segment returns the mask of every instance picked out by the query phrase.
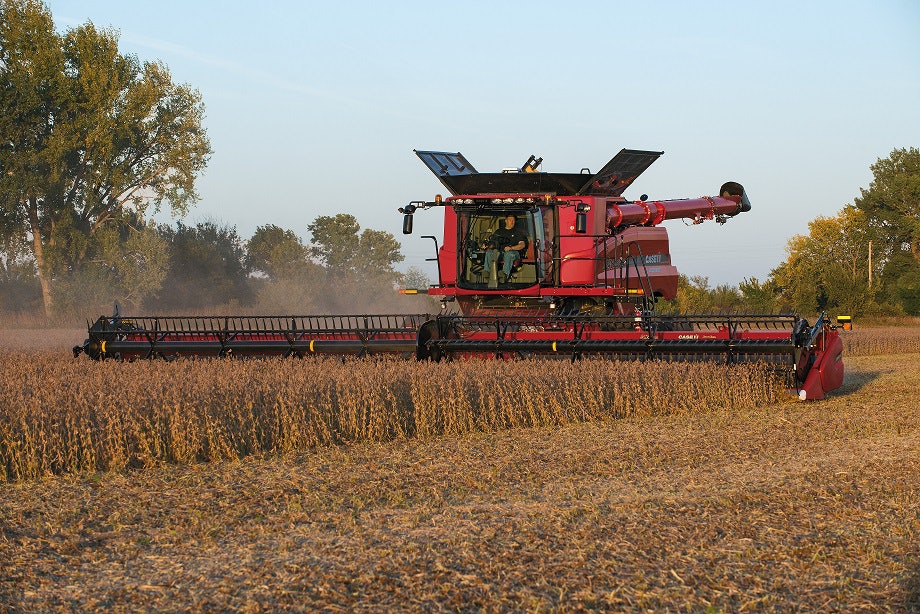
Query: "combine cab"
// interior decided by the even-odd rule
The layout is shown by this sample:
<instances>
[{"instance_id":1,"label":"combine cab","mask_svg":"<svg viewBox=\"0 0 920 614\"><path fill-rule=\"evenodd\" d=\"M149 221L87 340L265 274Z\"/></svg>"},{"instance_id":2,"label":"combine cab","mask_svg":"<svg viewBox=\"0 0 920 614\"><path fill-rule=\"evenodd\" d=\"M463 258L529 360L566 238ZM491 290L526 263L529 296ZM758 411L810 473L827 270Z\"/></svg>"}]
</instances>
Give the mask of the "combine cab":
<instances>
[{"instance_id":1,"label":"combine cab","mask_svg":"<svg viewBox=\"0 0 920 614\"><path fill-rule=\"evenodd\" d=\"M73 350L98 359L183 356L231 356L392 353L432 360L456 357L577 357L591 355L639 359L744 361L767 361L788 373L790 386L804 399L819 399L842 384L841 343L836 329L823 315L813 326L793 315L657 315L654 310L655 302L676 296L678 272L672 263L665 220L680 218L698 224L710 219L720 223L752 209L743 187L734 181L723 184L716 196L674 200L627 200L622 192L663 153L623 149L597 173L540 173L541 160L531 156L522 167L495 173L479 173L460 153L415 151L451 194L431 201L413 201L398 210L404 215L403 232L410 235L416 212L439 207L444 213L443 245L434 238L439 274L439 283L421 291L440 298L445 308L439 316L415 315L160 318L154 317L101 317L89 327L89 339ZM447 304L456 303L458 309L448 314Z\"/></svg>"}]
</instances>

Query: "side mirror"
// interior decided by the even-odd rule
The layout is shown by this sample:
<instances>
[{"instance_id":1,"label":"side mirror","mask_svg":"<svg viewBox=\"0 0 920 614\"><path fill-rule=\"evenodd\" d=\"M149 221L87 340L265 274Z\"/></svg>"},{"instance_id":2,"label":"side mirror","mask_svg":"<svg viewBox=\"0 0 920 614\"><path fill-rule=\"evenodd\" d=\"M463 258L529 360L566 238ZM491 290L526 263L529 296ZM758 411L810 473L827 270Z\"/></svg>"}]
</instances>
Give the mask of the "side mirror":
<instances>
[{"instance_id":1,"label":"side mirror","mask_svg":"<svg viewBox=\"0 0 920 614\"><path fill-rule=\"evenodd\" d=\"M586 233L587 229L587 212L577 212L576 215L575 228L575 232L581 234Z\"/></svg>"},{"instance_id":2,"label":"side mirror","mask_svg":"<svg viewBox=\"0 0 920 614\"><path fill-rule=\"evenodd\" d=\"M425 203L418 201L414 201L403 207L398 208L398 212L403 213L404 215L403 228L402 232L407 235L412 233L413 223L412 214L416 211L419 206L424 206Z\"/></svg>"}]
</instances>

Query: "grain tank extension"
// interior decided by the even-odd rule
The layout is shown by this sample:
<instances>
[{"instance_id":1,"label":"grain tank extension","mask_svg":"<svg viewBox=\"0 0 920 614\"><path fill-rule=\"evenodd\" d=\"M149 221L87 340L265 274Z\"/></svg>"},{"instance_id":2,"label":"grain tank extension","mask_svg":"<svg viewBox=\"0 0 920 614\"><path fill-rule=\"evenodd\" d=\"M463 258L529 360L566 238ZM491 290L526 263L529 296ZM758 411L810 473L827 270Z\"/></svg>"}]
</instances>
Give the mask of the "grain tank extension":
<instances>
[{"instance_id":1,"label":"grain tank extension","mask_svg":"<svg viewBox=\"0 0 920 614\"><path fill-rule=\"evenodd\" d=\"M599 355L611 358L720 361L726 363L768 361L787 374L790 386L804 399L819 399L842 384L843 366L839 334L823 314L813 325L793 314L697 314L663 315L655 312L656 301L676 296L678 278L663 221L681 219L696 225L710 220L723 224L752 208L742 185L731 181L722 184L715 196L672 200L628 199L622 194L663 152L623 149L598 172L549 173L539 171L542 160L532 156L520 167L480 174L460 152L415 151L450 193L430 201L413 201L398 210L404 215L403 233L412 233L414 215L433 208L444 212L442 241L432 235L439 280L427 289L413 290L441 298L442 314L230 317L189 317L185 318L102 316L89 326L89 338L73 351L99 359L113 357L125 359L183 356L306 356L312 354L403 354L426 360L475 357L500 358L545 358Z\"/></svg>"}]
</instances>

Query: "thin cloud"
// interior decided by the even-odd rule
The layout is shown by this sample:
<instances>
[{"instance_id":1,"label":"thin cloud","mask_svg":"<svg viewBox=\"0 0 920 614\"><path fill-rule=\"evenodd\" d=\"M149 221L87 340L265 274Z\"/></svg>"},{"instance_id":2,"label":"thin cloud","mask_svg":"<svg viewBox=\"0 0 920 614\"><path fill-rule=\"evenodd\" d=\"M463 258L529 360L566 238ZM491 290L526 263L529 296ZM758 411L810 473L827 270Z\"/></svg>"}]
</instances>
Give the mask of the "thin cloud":
<instances>
[{"instance_id":1,"label":"thin cloud","mask_svg":"<svg viewBox=\"0 0 920 614\"><path fill-rule=\"evenodd\" d=\"M163 39L125 30L114 28L120 34L119 41L123 52L134 53L142 49L154 52L151 59L180 58L201 65L220 70L247 80L262 87L288 92L345 105L367 109L399 119L408 119L433 125L444 126L446 121L441 117L426 117L381 106L378 100L343 95L335 90L313 87L297 81L283 78L270 72L253 68L199 51L188 46ZM70 30L92 20L90 19L78 19L64 15L55 15L55 23ZM344 50L357 54L361 50L340 42L339 44Z\"/></svg>"},{"instance_id":2,"label":"thin cloud","mask_svg":"<svg viewBox=\"0 0 920 614\"><path fill-rule=\"evenodd\" d=\"M260 85L272 88L329 100L336 102L357 105L364 105L369 103L359 99L342 96L329 90L320 89L282 78L265 71L255 70L246 66L204 53L190 47L170 41L122 30L115 29L121 34L119 40L121 48L128 47L132 53L139 49L149 50L168 57L179 57L201 65L219 69L254 82ZM71 30L91 20L79 20L72 17L55 15L55 22Z\"/></svg>"}]
</instances>

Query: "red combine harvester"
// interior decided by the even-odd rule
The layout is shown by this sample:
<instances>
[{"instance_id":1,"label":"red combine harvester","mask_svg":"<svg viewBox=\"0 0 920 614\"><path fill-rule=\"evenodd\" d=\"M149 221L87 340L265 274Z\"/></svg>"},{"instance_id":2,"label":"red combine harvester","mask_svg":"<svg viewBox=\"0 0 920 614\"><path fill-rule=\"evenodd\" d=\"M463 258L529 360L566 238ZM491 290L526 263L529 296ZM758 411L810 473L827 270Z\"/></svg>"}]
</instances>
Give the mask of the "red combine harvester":
<instances>
[{"instance_id":1,"label":"red combine harvester","mask_svg":"<svg viewBox=\"0 0 920 614\"><path fill-rule=\"evenodd\" d=\"M432 201L414 201L398 210L404 215L403 232L411 235L415 212L438 207L444 210L443 246L433 237L439 274L438 284L418 291L442 298L442 314L230 317L101 317L89 326L89 339L73 351L98 359L113 357L123 359L186 356L275 356L402 354L433 360L458 357L541 358L599 355L614 358L773 363L786 374L801 399L820 399L843 383L842 345L837 331L824 314L812 325L796 315L752 314L667 315L654 312L656 300L676 297L678 274L671 261L665 220L681 218L698 224L709 219L721 223L752 208L740 183L724 183L716 196L674 200L626 200L622 192L663 153L623 149L596 174L539 172L541 161L533 156L522 166L497 173L478 173L461 153L415 151L452 195ZM446 305L454 301L460 310L448 313Z\"/></svg>"}]
</instances>

